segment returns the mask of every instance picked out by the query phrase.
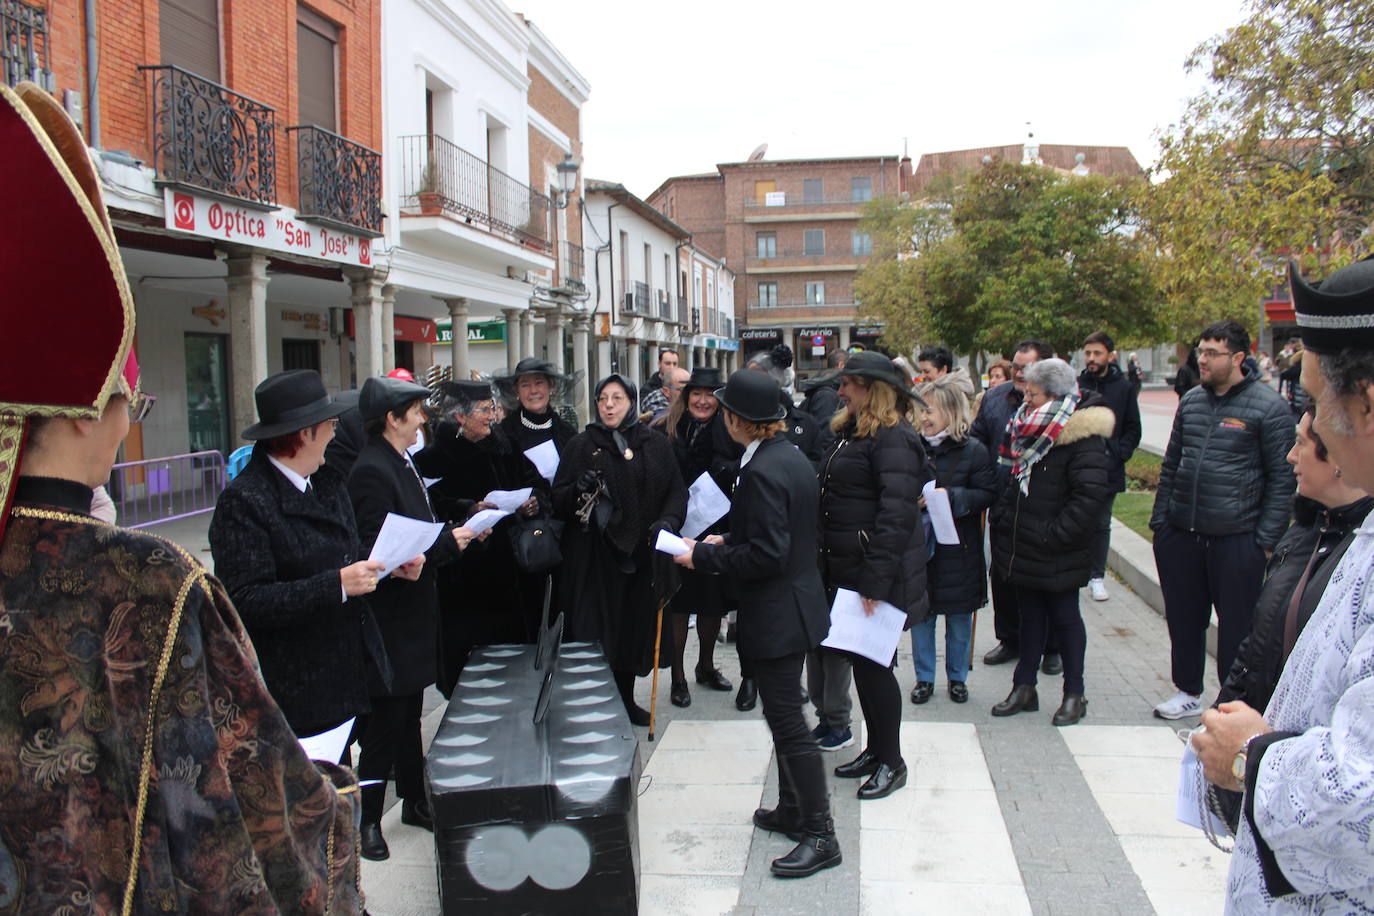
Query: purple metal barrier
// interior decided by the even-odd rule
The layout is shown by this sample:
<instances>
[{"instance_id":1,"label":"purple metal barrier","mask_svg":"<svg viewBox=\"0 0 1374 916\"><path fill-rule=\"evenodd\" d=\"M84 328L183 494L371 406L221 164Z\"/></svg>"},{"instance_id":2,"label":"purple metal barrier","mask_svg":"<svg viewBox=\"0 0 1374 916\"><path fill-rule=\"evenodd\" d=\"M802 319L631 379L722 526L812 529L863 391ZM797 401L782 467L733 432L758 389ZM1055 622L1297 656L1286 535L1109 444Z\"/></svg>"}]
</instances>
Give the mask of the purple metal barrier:
<instances>
[{"instance_id":1,"label":"purple metal barrier","mask_svg":"<svg viewBox=\"0 0 1374 916\"><path fill-rule=\"evenodd\" d=\"M226 484L225 459L220 452L212 450L115 464L107 487L116 505L118 525L129 528L139 528L211 511Z\"/></svg>"}]
</instances>

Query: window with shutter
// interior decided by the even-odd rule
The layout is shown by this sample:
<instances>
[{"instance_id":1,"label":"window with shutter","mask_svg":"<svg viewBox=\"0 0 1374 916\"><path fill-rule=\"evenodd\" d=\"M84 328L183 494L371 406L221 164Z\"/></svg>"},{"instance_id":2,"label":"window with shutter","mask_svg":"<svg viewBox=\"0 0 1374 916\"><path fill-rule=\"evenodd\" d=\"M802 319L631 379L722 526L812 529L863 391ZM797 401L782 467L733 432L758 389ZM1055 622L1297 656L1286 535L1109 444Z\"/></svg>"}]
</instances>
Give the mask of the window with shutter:
<instances>
[{"instance_id":1,"label":"window with shutter","mask_svg":"<svg viewBox=\"0 0 1374 916\"><path fill-rule=\"evenodd\" d=\"M336 48L339 36L337 27L307 10L299 8L297 34L299 103L297 123L315 125L337 132L336 97Z\"/></svg>"},{"instance_id":2,"label":"window with shutter","mask_svg":"<svg viewBox=\"0 0 1374 916\"><path fill-rule=\"evenodd\" d=\"M221 82L218 0L159 0L161 64L178 66L216 83Z\"/></svg>"}]
</instances>

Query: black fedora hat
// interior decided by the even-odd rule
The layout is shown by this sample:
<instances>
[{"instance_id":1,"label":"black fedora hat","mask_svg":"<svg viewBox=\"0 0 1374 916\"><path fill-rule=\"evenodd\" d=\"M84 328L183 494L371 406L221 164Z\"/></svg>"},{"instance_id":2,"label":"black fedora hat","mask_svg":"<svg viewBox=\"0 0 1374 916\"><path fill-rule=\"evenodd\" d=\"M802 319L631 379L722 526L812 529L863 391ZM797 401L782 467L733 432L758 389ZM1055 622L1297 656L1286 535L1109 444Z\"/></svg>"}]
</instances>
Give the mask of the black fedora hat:
<instances>
[{"instance_id":1,"label":"black fedora hat","mask_svg":"<svg viewBox=\"0 0 1374 916\"><path fill-rule=\"evenodd\" d=\"M864 351L851 355L843 368L839 372L840 377L853 376L873 379L884 382L893 387L900 395L919 402L920 398L910 387L909 382L890 359L875 351Z\"/></svg>"},{"instance_id":2,"label":"black fedora hat","mask_svg":"<svg viewBox=\"0 0 1374 916\"><path fill-rule=\"evenodd\" d=\"M364 422L381 417L416 400L427 400L431 394L429 389L413 382L409 382L396 378L383 378L371 377L364 382L359 398L359 411Z\"/></svg>"},{"instance_id":3,"label":"black fedora hat","mask_svg":"<svg viewBox=\"0 0 1374 916\"><path fill-rule=\"evenodd\" d=\"M681 390L685 391L692 388L706 388L714 390L722 386L721 370L719 368L698 366L691 370L690 378L681 386Z\"/></svg>"},{"instance_id":4,"label":"black fedora hat","mask_svg":"<svg viewBox=\"0 0 1374 916\"><path fill-rule=\"evenodd\" d=\"M783 419L786 415L786 409L780 400L781 389L775 380L766 373L745 370L732 373L725 386L714 391L714 395L723 407L740 418L755 423L770 422Z\"/></svg>"},{"instance_id":5,"label":"black fedora hat","mask_svg":"<svg viewBox=\"0 0 1374 916\"><path fill-rule=\"evenodd\" d=\"M267 378L257 386L254 392L259 421L241 432L241 437L248 440L264 440L291 433L339 416L350 406L331 399L318 372L306 369L280 372Z\"/></svg>"}]
</instances>

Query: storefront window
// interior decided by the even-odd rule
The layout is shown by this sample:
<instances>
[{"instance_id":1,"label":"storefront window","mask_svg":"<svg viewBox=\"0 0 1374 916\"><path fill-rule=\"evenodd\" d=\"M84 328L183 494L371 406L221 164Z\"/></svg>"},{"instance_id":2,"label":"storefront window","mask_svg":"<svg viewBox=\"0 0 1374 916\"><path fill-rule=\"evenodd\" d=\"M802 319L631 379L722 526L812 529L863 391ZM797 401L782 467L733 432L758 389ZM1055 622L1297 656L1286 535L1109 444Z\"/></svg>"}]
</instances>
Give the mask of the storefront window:
<instances>
[{"instance_id":1,"label":"storefront window","mask_svg":"<svg viewBox=\"0 0 1374 916\"><path fill-rule=\"evenodd\" d=\"M185 360L189 446L190 452L216 450L228 454L230 444L229 427L227 353L227 335L187 333L185 337Z\"/></svg>"}]
</instances>

